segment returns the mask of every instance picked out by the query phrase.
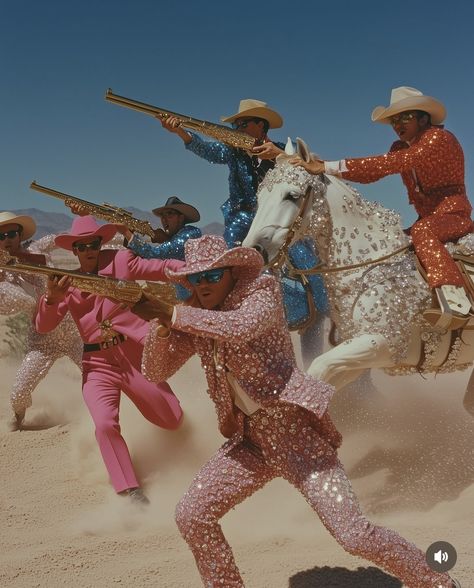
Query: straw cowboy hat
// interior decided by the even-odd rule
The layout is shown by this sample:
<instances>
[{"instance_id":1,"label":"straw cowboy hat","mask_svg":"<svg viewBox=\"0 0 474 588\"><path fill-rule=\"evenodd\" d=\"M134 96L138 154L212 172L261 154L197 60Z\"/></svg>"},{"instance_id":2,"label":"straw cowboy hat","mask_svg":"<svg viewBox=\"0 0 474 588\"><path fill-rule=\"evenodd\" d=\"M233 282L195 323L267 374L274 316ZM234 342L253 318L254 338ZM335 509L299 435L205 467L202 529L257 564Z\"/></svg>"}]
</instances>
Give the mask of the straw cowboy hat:
<instances>
[{"instance_id":1,"label":"straw cowboy hat","mask_svg":"<svg viewBox=\"0 0 474 588\"><path fill-rule=\"evenodd\" d=\"M178 197L173 196L173 197L168 198L164 206L159 207L152 210L153 214L160 217L162 213L167 210L174 210L184 215L185 219L184 223L196 222L200 220L200 214L198 210L194 207L181 201Z\"/></svg>"},{"instance_id":2,"label":"straw cowboy hat","mask_svg":"<svg viewBox=\"0 0 474 588\"><path fill-rule=\"evenodd\" d=\"M412 87L404 86L392 89L390 102L390 106L377 106L373 111L371 117L374 122L389 124L391 117L404 111L413 110L420 110L429 113L433 124L437 125L442 123L446 116L446 108L441 102L429 96L425 96L422 92Z\"/></svg>"},{"instance_id":3,"label":"straw cowboy hat","mask_svg":"<svg viewBox=\"0 0 474 588\"><path fill-rule=\"evenodd\" d=\"M283 124L283 119L277 112L269 108L266 102L254 99L244 99L240 101L239 108L237 113L227 117L221 117L221 122L233 122L237 119L243 117L255 117L265 119L269 124L269 128L280 128Z\"/></svg>"},{"instance_id":4,"label":"straw cowboy hat","mask_svg":"<svg viewBox=\"0 0 474 588\"><path fill-rule=\"evenodd\" d=\"M166 270L166 275L174 282L178 282L189 288L190 284L187 280L187 275L222 267L238 267L253 270L251 273L256 277L260 274L264 264L262 256L253 248L243 247L236 247L229 250L223 237L216 235L205 235L197 239L189 239L185 244L185 264L179 271Z\"/></svg>"},{"instance_id":5,"label":"straw cowboy hat","mask_svg":"<svg viewBox=\"0 0 474 588\"><path fill-rule=\"evenodd\" d=\"M111 240L117 232L117 227L113 224L107 224L99 225L93 217L89 215L76 218L73 222L70 231L67 233L62 233L55 238L55 244L61 248L72 251L73 249L73 243L82 239L90 237L101 237L102 239L101 243L103 244Z\"/></svg>"},{"instance_id":6,"label":"straw cowboy hat","mask_svg":"<svg viewBox=\"0 0 474 588\"><path fill-rule=\"evenodd\" d=\"M36 231L36 224L32 217L25 215L17 215L11 212L6 211L4 212L0 212L0 229L3 225L12 224L19 224L22 228L21 239L26 240L32 237Z\"/></svg>"}]
</instances>

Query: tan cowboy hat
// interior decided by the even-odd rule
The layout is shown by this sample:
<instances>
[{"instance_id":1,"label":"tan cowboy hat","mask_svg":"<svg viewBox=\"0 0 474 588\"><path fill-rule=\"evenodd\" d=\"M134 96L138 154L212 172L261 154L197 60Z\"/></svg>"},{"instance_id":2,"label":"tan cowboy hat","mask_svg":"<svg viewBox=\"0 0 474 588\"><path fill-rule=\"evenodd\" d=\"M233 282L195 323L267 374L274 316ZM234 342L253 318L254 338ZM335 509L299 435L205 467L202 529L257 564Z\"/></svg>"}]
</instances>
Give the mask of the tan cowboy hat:
<instances>
[{"instance_id":1,"label":"tan cowboy hat","mask_svg":"<svg viewBox=\"0 0 474 588\"><path fill-rule=\"evenodd\" d=\"M187 280L187 275L222 267L238 267L250 270L250 274L255 277L259 275L264 265L263 258L255 249L246 247L236 247L229 249L223 237L216 235L205 235L197 239L189 239L185 244L185 265L179 271L165 270L167 276L174 282L178 282L188 288L190 284Z\"/></svg>"},{"instance_id":2,"label":"tan cowboy hat","mask_svg":"<svg viewBox=\"0 0 474 588\"><path fill-rule=\"evenodd\" d=\"M420 110L429 113L433 124L437 125L442 123L446 117L446 108L441 102L432 97L423 95L423 93L415 88L404 86L392 89L390 103L389 107L381 106L377 106L373 111L371 116L372 121L381 123L390 124L390 117L402 112L409 110Z\"/></svg>"},{"instance_id":3,"label":"tan cowboy hat","mask_svg":"<svg viewBox=\"0 0 474 588\"><path fill-rule=\"evenodd\" d=\"M82 239L89 237L102 237L101 245L111 240L117 232L117 227L113 224L107 224L99 225L93 217L89 215L74 218L70 231L66 233L59 234L54 241L58 247L71 251L73 250L73 243Z\"/></svg>"},{"instance_id":4,"label":"tan cowboy hat","mask_svg":"<svg viewBox=\"0 0 474 588\"><path fill-rule=\"evenodd\" d=\"M160 216L166 210L175 210L184 215L185 219L185 224L187 223L196 222L200 220L200 214L198 210L194 207L181 201L178 197L173 196L167 199L165 205L158 208L153 209L152 211L156 216Z\"/></svg>"},{"instance_id":5,"label":"tan cowboy hat","mask_svg":"<svg viewBox=\"0 0 474 588\"><path fill-rule=\"evenodd\" d=\"M283 119L277 112L269 108L265 102L254 99L244 99L240 101L239 110L236 114L226 117L221 117L221 122L233 122L237 119L243 117L255 117L265 119L269 124L269 128L280 128L283 124Z\"/></svg>"},{"instance_id":6,"label":"tan cowboy hat","mask_svg":"<svg viewBox=\"0 0 474 588\"><path fill-rule=\"evenodd\" d=\"M22 228L21 239L26 240L32 237L36 231L36 223L32 217L24 215L17 215L8 211L0 212L0 227L4 225L11 224L19 224Z\"/></svg>"}]
</instances>

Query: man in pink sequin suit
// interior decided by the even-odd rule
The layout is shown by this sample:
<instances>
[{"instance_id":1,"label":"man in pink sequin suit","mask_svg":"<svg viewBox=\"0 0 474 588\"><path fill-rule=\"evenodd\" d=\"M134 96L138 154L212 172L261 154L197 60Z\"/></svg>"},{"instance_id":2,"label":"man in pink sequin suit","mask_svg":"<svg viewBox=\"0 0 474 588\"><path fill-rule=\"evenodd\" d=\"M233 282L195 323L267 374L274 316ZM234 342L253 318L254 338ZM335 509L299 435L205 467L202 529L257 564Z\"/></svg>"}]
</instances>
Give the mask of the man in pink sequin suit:
<instances>
[{"instance_id":1,"label":"man in pink sequin suit","mask_svg":"<svg viewBox=\"0 0 474 588\"><path fill-rule=\"evenodd\" d=\"M391 102L388 107L378 106L372 111L372 121L382 123L391 124L399 139L393 143L389 153L371 157L353 158L332 162L318 160L308 163L297 161L293 162L314 174L323 173L337 175L348 180L364 183L374 182L388 175L399 173L407 189L409 200L414 206L419 216L410 231L415 250L426 271L429 286L436 289L444 317L438 317L440 326L449 327L453 315L466 316L471 308L471 303L464 292L462 275L445 246L445 242L457 239L469 233L472 229L471 212L472 208L466 193L464 174L464 156L462 148L455 136L441 125L446 116L446 109L442 103L409 86L392 89ZM431 313L425 318L430 319Z\"/></svg>"},{"instance_id":2,"label":"man in pink sequin suit","mask_svg":"<svg viewBox=\"0 0 474 588\"><path fill-rule=\"evenodd\" d=\"M13 416L10 426L10 430L16 430L22 426L27 408L32 404L31 395L41 380L45 377L55 361L64 356L72 360L82 370L82 345L77 328L71 317L67 316L65 321L50 333L41 335L36 332L32 322L28 329L26 341L26 352L16 376L10 395L10 402L13 412ZM0 212L0 250L3 250L25 262L50 265L50 253L55 248L54 235L48 235L24 247L21 242L31 239L36 231L36 223L32 217L8 212ZM38 300L45 288L44 280L40 277L0 270L0 315L12 315L23 313L33 318Z\"/></svg>"},{"instance_id":3,"label":"man in pink sequin suit","mask_svg":"<svg viewBox=\"0 0 474 588\"><path fill-rule=\"evenodd\" d=\"M69 310L77 325L84 345L83 362L83 397L95 423L97 440L115 492L128 494L137 502L148 502L141 490L135 474L127 446L122 436L119 421L120 394L122 389L147 420L158 426L168 429L176 429L180 424L182 413L179 402L165 380L153 385L141 373L141 360L144 340L148 330L147 322L139 318L123 305L113 300L84 292L70 286L70 280L65 276L60 279L54 277L49 280L47 293L39 301L36 322L37 331L44 334L55 328ZM99 226L91 216L83 216L74 220L70 233L62 234L56 237L56 246L73 251L78 258L81 271L127 280L167 281L164 270L177 270L183 265L183 261L169 260L144 260L135 256L128 250L101 250L102 244L112 239L117 230L115 226L108 224Z\"/></svg>"},{"instance_id":4,"label":"man in pink sequin suit","mask_svg":"<svg viewBox=\"0 0 474 588\"><path fill-rule=\"evenodd\" d=\"M220 518L275 477L284 477L301 492L333 536L350 553L366 558L398 577L412 588L452 587L450 576L430 571L422 552L395 532L372 524L363 516L337 453L341 438L326 410L333 393L332 387L301 372L297 367L283 309L279 286L274 276L261 274L262 259L256 251L241 247L228 250L222 237L207 235L186 243L186 266L178 271L166 271L170 278L193 290L195 304L172 307L152 300L133 309L146 319L159 318L151 325L143 356L143 373L153 381L160 381L171 376L195 353L199 355L208 380L209 393L216 406L220 430L229 439L201 469L177 507L176 518L179 529L193 552L205 587L242 588L243 582L219 523Z\"/></svg>"}]
</instances>

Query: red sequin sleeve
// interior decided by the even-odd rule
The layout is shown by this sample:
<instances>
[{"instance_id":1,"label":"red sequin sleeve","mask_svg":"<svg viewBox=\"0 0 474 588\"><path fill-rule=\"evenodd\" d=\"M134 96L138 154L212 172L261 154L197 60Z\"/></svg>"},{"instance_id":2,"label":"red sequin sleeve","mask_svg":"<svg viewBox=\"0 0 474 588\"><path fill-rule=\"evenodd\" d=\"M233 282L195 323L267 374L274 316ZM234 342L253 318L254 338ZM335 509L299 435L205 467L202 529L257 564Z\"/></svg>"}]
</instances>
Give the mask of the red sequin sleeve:
<instances>
[{"instance_id":1,"label":"red sequin sleeve","mask_svg":"<svg viewBox=\"0 0 474 588\"><path fill-rule=\"evenodd\" d=\"M404 143L398 141L393 144L389 153L382 155L360 158L345 159L348 171L341 174L344 179L362 183L372 183L388 175L400 173L418 167L423 166L426 161L438 161L440 166L445 161L452 159L453 150L459 149L459 145L453 135L448 132L438 128L432 128L424 133L418 142L407 148L402 148Z\"/></svg>"}]
</instances>

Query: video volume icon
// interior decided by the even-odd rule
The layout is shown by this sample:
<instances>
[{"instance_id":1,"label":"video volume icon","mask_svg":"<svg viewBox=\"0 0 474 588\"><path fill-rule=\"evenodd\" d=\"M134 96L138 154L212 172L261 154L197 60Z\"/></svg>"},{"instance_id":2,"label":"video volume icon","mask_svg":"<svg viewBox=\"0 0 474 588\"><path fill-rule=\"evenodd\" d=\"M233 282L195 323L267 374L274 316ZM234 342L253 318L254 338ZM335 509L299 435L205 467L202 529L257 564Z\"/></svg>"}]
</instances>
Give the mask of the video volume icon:
<instances>
[{"instance_id":1,"label":"video volume icon","mask_svg":"<svg viewBox=\"0 0 474 588\"><path fill-rule=\"evenodd\" d=\"M440 564L445 563L443 562L448 562L449 558L449 554L445 551L440 550L434 554L433 559Z\"/></svg>"},{"instance_id":2,"label":"video volume icon","mask_svg":"<svg viewBox=\"0 0 474 588\"><path fill-rule=\"evenodd\" d=\"M445 541L437 541L429 546L426 552L426 560L429 566L433 571L445 573L452 569L455 565L457 560L457 554L453 545Z\"/></svg>"}]
</instances>

